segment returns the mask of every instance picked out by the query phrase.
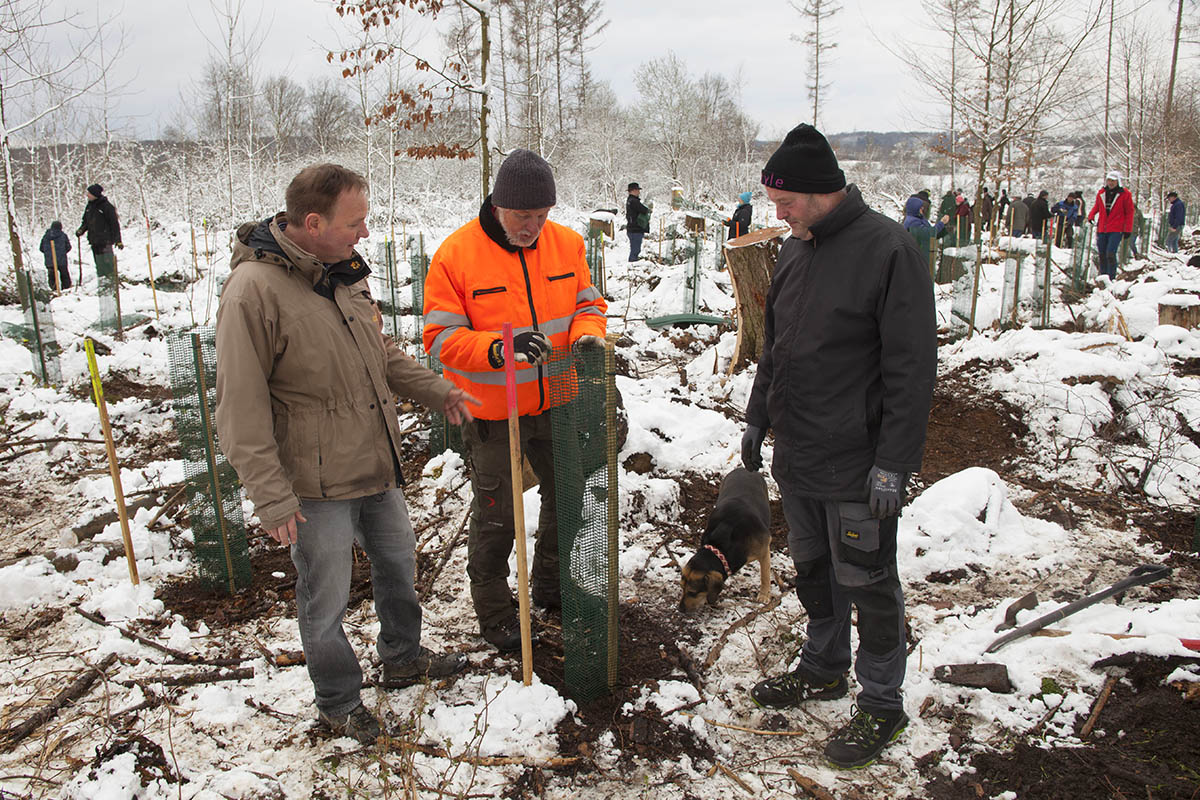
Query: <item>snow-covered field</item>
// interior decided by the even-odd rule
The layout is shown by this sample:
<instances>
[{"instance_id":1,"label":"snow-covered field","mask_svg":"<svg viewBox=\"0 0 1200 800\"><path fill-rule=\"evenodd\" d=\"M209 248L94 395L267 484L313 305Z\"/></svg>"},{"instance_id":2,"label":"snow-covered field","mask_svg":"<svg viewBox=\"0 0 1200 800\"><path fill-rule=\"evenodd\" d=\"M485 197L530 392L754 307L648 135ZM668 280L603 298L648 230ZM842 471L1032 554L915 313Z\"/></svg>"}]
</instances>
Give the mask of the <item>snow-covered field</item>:
<instances>
[{"instance_id":1,"label":"snow-covered field","mask_svg":"<svg viewBox=\"0 0 1200 800\"><path fill-rule=\"evenodd\" d=\"M379 753L317 731L308 676L302 667L278 667L259 654L300 650L294 618L261 618L218 633L174 615L157 595L163 582L191 571L190 534L167 515L151 528L156 506L137 508L129 521L142 584L132 587L124 559L107 557L122 535L115 521L89 540L77 541L72 527L113 508L114 494L88 381L83 336L100 341L100 375L168 387L167 334L214 318L216 289L227 270L229 232L210 233L214 253L198 257L201 277L180 291L150 291L144 232L129 231L121 258L123 311L151 317L120 341L92 327L99 312L90 255L84 253L84 285L52 301L64 385L45 389L34 381L29 350L0 336L0 454L6 509L0 520L0 687L0 728L27 720L84 670L115 653L116 659L87 694L0 754L0 797L116 798L490 797L723 797L795 797L790 767L839 795L853 788L867 797L923 797L917 759L945 748L939 769L951 775L968 768L969 754L948 746L951 722L928 709L951 708L976 720L975 740L994 747L1042 722L1049 744L1071 743L1105 678L1091 664L1121 651L1188 656L1178 637L1200 637L1200 609L1194 565L1154 601L1143 587L1056 624L1071 635L1023 639L985 657L1008 603L1036 587L1043 602L1018 617L1024 623L1058 607L1056 590L1086 594L1124 577L1138 563L1161 563L1166 555L1140 540L1136 526L1112 526L1084 513L1071 530L1021 510L1031 493L983 466L966 469L923 489L900 521L900 564L913 643L904 695L912 724L876 765L856 773L838 772L821 759L822 744L850 713L851 698L784 713L788 731L746 695L753 683L788 666L803 630L804 614L792 593L729 634L729 626L755 611L753 574L736 576L721 606L676 624L694 634L685 647L699 664L722 641L718 659L693 682L684 672L633 687L633 710L652 708L713 752L722 769L685 753L671 761L621 757L622 735L609 730L588 753L561 752L555 727L579 707L539 680L526 687L513 678L513 659L496 659L477 635L464 572L465 542L452 555L424 606L426 645L468 651L473 666L455 682L385 693L366 688L363 699L403 730L402 745ZM1150 505L1194 508L1200 499L1200 378L1174 366L1200 357L1200 333L1158 324L1158 301L1168 293L1200 294L1200 272L1155 249L1135 279L1107 283L1067 305L1057 291L1067 280L1056 267L1051 322L1085 332L1023 327L999 331L1004 262L984 266L974 335L941 346L940 372L983 363L978 386L1023 410L1031 461L1020 468L1042 480L1097 493L1133 485ZM741 416L755 370L726 375L735 334L709 326L681 332L650 330L644 320L684 310L686 264L626 263L624 235L606 246L610 324L630 373L617 378L630 426L618 463L637 453L650 454L651 471L620 470L621 597L655 614L677 614L678 570L662 545L664 527L680 522L680 478L718 479L738 463ZM183 462L161 456L173 432L169 391L160 396L110 400L126 498L183 480ZM434 455L406 492L416 528L436 516L460 521L470 500L463 460L449 452ZM180 688L161 684L163 677L196 670L75 613L76 606L185 653L245 655L253 676ZM1004 695L937 682L935 666L986 661L1005 663L1015 691ZM190 231L180 223L154 232L154 275L192 275ZM729 317L734 306L728 272L716 270L711 239L703 248L699 310ZM379 627L366 602L346 622L365 665ZM952 287L938 287L939 322L951 330ZM587 214L559 207L551 218L582 231ZM696 547L699 529L667 542L681 556ZM159 746L160 766L135 748L111 746L132 740ZM21 306L0 306L0 323L22 324ZM926 578L961 569L973 576L954 585ZM423 231L428 252L450 231L447 227ZM432 528L428 547L448 542L454 531ZM360 251L374 257L384 237L375 231ZM774 570L790 578L790 558L777 550ZM534 488L525 503L532 531L538 507ZM583 764L561 771L555 759L581 757ZM1069 251L1055 251L1055 265L1067 268ZM1200 682L1196 667L1172 677ZM417 414L402 418L401 429L417 427ZM1045 692L1047 677L1062 693ZM642 252L659 252L652 237Z\"/></svg>"}]
</instances>

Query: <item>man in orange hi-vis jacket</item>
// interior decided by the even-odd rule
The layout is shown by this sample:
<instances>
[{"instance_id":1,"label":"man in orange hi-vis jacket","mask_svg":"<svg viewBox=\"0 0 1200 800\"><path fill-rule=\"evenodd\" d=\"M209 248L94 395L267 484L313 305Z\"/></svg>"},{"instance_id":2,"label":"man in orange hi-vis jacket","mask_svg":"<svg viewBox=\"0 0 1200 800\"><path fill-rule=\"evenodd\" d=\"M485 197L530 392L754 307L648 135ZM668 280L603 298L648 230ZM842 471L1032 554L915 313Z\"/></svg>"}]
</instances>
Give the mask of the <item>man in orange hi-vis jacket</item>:
<instances>
[{"instance_id":1,"label":"man in orange hi-vis jacket","mask_svg":"<svg viewBox=\"0 0 1200 800\"><path fill-rule=\"evenodd\" d=\"M553 349L602 346L606 328L606 302L590 281L582 236L546 218L557 200L551 166L533 151L518 149L510 154L497 172L493 193L485 199L477 217L450 235L433 256L424 288L424 349L442 362L445 377L482 402L463 432L469 451L473 498L469 529L467 570L474 607L483 637L503 653L521 647L516 605L508 584L508 562L515 536L513 516L504 367L508 358L515 360L521 447L539 481L541 501L531 581L533 603L546 608L560 607L556 512L549 397L548 358ZM500 333L505 322L513 323L513 353L505 352Z\"/></svg>"}]
</instances>

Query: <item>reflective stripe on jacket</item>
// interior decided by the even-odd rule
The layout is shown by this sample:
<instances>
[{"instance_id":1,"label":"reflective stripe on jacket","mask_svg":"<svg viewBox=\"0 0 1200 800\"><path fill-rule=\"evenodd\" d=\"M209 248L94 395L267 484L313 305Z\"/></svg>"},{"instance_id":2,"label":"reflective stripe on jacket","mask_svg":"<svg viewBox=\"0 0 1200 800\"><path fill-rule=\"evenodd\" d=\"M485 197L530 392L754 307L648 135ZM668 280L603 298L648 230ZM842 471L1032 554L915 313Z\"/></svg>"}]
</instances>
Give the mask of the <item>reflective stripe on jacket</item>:
<instances>
[{"instance_id":1,"label":"reflective stripe on jacket","mask_svg":"<svg viewBox=\"0 0 1200 800\"><path fill-rule=\"evenodd\" d=\"M442 363L446 378L482 401L482 405L471 409L477 418L496 420L508 418L504 369L494 367L488 360L488 347L501 336L503 323L512 322L514 335L531 330L543 331L557 350L568 348L583 335L605 336L607 303L591 284L583 238L568 228L547 220L535 245L525 249L500 244L503 234L488 198L477 217L450 235L434 254L425 283L423 340L425 349ZM534 367L524 363L516 363L518 414L537 414L550 407L548 372L545 365Z\"/></svg>"}]
</instances>

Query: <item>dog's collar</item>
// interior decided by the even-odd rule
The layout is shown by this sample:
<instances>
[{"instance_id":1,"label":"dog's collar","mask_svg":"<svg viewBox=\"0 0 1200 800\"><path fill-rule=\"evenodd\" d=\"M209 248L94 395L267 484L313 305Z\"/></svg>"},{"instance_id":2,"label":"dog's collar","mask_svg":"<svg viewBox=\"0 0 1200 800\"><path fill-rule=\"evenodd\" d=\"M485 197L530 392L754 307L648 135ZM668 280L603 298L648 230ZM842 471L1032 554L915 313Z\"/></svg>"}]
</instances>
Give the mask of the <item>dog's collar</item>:
<instances>
[{"instance_id":1,"label":"dog's collar","mask_svg":"<svg viewBox=\"0 0 1200 800\"><path fill-rule=\"evenodd\" d=\"M723 567L727 578L731 575L731 570L724 554L716 547L710 544L707 544L703 547L716 555Z\"/></svg>"}]
</instances>

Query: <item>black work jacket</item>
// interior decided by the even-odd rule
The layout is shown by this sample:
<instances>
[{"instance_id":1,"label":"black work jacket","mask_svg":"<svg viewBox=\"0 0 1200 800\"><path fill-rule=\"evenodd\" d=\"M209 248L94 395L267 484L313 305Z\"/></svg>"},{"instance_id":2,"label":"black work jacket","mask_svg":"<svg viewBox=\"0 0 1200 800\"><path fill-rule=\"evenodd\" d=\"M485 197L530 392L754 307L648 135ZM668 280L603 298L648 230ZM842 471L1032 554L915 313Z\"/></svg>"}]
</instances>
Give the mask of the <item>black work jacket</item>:
<instances>
[{"instance_id":1,"label":"black work jacket","mask_svg":"<svg viewBox=\"0 0 1200 800\"><path fill-rule=\"evenodd\" d=\"M747 409L747 424L775 430L772 472L782 489L804 496L848 501L863 500L868 470L874 465L890 471L913 473L920 469L936 370L936 326L933 290L928 268L913 239L898 223L867 207L857 187L852 184L844 201L811 228L812 240L788 238L781 248L766 305L764 346Z\"/></svg>"},{"instance_id":2,"label":"black work jacket","mask_svg":"<svg viewBox=\"0 0 1200 800\"><path fill-rule=\"evenodd\" d=\"M102 196L87 203L77 235L81 235L86 232L90 246L94 250L101 250L115 244L121 244L122 240L118 215L115 207L107 197Z\"/></svg>"},{"instance_id":3,"label":"black work jacket","mask_svg":"<svg viewBox=\"0 0 1200 800\"><path fill-rule=\"evenodd\" d=\"M626 209L627 231L632 232L637 232L648 233L650 229L648 224L644 226L640 224L637 219L639 215L651 213L651 209L644 205L637 196L629 194L627 198Z\"/></svg>"}]
</instances>

